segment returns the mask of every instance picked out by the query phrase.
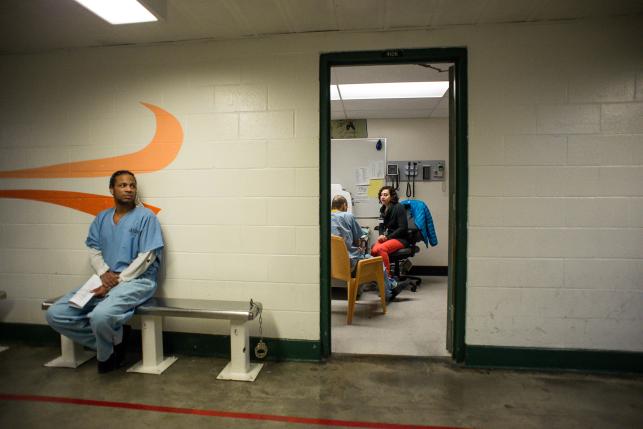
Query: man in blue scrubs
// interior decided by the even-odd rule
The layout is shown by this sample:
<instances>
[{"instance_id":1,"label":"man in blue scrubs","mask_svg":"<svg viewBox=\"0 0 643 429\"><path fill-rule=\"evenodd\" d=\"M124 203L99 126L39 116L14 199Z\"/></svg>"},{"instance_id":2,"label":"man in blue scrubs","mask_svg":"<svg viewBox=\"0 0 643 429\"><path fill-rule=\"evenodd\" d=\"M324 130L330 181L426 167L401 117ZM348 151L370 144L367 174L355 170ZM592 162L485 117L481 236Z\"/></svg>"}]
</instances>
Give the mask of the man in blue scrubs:
<instances>
[{"instance_id":1,"label":"man in blue scrubs","mask_svg":"<svg viewBox=\"0 0 643 429\"><path fill-rule=\"evenodd\" d=\"M119 170L110 177L109 188L114 200L115 206L99 213L91 224L86 242L92 267L101 280L101 286L93 290L95 296L81 309L70 306L69 301L76 291L70 292L49 308L46 317L49 324L54 330L80 344L97 351L98 373L106 373L121 366L124 357L123 326L133 315L136 307L154 295L161 254L164 245L159 222L153 212L141 205L136 205L137 187L135 175L127 170Z\"/></svg>"}]
</instances>

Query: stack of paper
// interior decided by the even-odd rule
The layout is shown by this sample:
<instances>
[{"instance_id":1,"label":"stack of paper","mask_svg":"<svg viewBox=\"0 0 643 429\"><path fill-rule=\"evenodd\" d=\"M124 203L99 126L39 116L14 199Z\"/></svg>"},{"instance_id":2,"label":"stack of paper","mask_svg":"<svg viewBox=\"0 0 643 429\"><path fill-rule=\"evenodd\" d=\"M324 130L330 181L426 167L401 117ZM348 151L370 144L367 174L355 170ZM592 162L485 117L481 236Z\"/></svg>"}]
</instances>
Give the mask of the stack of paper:
<instances>
[{"instance_id":1,"label":"stack of paper","mask_svg":"<svg viewBox=\"0 0 643 429\"><path fill-rule=\"evenodd\" d=\"M100 278L94 273L89 279L72 297L69 301L69 306L81 309L89 302L94 295L93 290L101 286L102 282Z\"/></svg>"}]
</instances>

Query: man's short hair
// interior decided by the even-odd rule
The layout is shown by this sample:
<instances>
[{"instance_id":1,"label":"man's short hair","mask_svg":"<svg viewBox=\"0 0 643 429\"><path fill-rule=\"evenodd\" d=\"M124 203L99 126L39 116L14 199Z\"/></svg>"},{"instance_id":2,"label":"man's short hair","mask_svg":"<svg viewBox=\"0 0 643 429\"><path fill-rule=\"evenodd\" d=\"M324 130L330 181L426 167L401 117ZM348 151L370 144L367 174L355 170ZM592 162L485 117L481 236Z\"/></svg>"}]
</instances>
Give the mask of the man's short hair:
<instances>
[{"instance_id":1,"label":"man's short hair","mask_svg":"<svg viewBox=\"0 0 643 429\"><path fill-rule=\"evenodd\" d=\"M115 180L118 176L127 174L131 176L136 180L135 174L128 170L118 170L111 175L109 183L109 188L113 188L115 185Z\"/></svg>"},{"instance_id":2,"label":"man's short hair","mask_svg":"<svg viewBox=\"0 0 643 429\"><path fill-rule=\"evenodd\" d=\"M331 209L338 210L339 210L345 205L347 205L347 201L346 198L340 195L336 195L333 199L331 205Z\"/></svg>"}]
</instances>

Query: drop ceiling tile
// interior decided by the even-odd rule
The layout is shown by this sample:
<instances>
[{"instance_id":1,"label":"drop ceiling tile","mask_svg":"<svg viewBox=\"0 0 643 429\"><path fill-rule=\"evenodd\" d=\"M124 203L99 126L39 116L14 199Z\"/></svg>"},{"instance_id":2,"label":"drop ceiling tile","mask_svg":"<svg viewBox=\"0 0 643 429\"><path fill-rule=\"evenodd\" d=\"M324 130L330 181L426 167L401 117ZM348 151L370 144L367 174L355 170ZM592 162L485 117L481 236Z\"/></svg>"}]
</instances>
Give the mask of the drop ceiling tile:
<instances>
[{"instance_id":1,"label":"drop ceiling tile","mask_svg":"<svg viewBox=\"0 0 643 429\"><path fill-rule=\"evenodd\" d=\"M389 0L386 4L386 24L387 28L425 27L430 25L437 9L439 5L439 0Z\"/></svg>"},{"instance_id":2,"label":"drop ceiling tile","mask_svg":"<svg viewBox=\"0 0 643 429\"><path fill-rule=\"evenodd\" d=\"M476 24L479 20L479 18L485 6L485 2L478 0L454 0L450 1L442 2L433 20L432 25L435 26L459 25ZM510 6L508 1L508 8Z\"/></svg>"},{"instance_id":3,"label":"drop ceiling tile","mask_svg":"<svg viewBox=\"0 0 643 429\"><path fill-rule=\"evenodd\" d=\"M260 0L244 0L242 1L225 1L224 3L228 9L234 16L237 21L244 30L244 35L252 35L279 34L292 32L288 25L288 20L281 8L278 4L272 1Z\"/></svg>"},{"instance_id":4,"label":"drop ceiling tile","mask_svg":"<svg viewBox=\"0 0 643 429\"><path fill-rule=\"evenodd\" d=\"M487 0L484 8L481 12L478 22L483 23L514 22L521 22L533 20L533 13L538 6L543 1L527 0L513 0L509 2L506 0Z\"/></svg>"},{"instance_id":5,"label":"drop ceiling tile","mask_svg":"<svg viewBox=\"0 0 643 429\"><path fill-rule=\"evenodd\" d=\"M334 31L338 29L338 25L335 16L335 8L332 0L279 0L277 3L287 18L289 27L294 32Z\"/></svg>"},{"instance_id":6,"label":"drop ceiling tile","mask_svg":"<svg viewBox=\"0 0 643 429\"><path fill-rule=\"evenodd\" d=\"M353 30L376 29L383 29L385 24L385 12L386 8L384 0L335 0L335 14L337 21L340 30Z\"/></svg>"}]
</instances>

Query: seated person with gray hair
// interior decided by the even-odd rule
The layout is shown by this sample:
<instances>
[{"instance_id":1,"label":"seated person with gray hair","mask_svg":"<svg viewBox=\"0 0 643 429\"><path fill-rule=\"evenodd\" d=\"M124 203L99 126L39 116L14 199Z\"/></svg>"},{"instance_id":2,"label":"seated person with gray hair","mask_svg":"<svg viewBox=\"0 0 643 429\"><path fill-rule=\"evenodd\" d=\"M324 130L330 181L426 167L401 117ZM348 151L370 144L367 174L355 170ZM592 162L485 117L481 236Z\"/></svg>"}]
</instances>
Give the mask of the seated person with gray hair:
<instances>
[{"instance_id":1,"label":"seated person with gray hair","mask_svg":"<svg viewBox=\"0 0 643 429\"><path fill-rule=\"evenodd\" d=\"M365 245L361 245L361 239L364 234L360 226L355 218L351 213L347 212L348 206L347 199L340 195L338 195L333 198L331 205L331 234L342 237L346 245L350 257L351 269L355 270L358 261L362 259L371 258L371 255L367 253ZM390 302L400 293L404 285L398 285L395 280L388 276L387 271L383 265L385 287L386 291L386 299Z\"/></svg>"}]
</instances>

